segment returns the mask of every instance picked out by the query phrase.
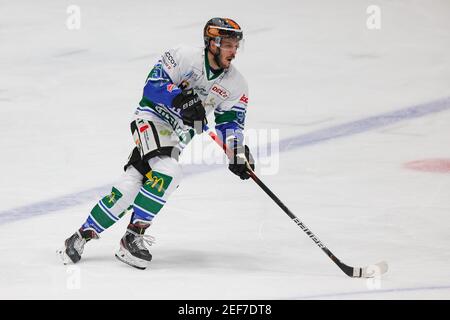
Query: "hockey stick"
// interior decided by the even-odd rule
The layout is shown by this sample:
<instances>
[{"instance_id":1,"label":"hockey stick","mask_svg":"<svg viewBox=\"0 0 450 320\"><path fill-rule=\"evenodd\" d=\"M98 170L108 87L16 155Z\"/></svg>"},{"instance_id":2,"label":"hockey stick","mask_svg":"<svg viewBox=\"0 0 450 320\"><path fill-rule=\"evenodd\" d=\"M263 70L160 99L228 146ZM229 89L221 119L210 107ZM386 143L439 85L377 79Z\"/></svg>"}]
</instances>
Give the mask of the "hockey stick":
<instances>
[{"instance_id":1,"label":"hockey stick","mask_svg":"<svg viewBox=\"0 0 450 320\"><path fill-rule=\"evenodd\" d=\"M347 276L357 278L371 278L387 272L388 266L386 262L384 261L365 267L352 267L347 265L342 262L325 246L311 230L294 215L272 191L258 178L247 162L248 173L254 182L260 186L269 197L296 223L316 244ZM232 156L231 152L215 133L210 130L206 127L208 134L225 152L229 157Z\"/></svg>"}]
</instances>

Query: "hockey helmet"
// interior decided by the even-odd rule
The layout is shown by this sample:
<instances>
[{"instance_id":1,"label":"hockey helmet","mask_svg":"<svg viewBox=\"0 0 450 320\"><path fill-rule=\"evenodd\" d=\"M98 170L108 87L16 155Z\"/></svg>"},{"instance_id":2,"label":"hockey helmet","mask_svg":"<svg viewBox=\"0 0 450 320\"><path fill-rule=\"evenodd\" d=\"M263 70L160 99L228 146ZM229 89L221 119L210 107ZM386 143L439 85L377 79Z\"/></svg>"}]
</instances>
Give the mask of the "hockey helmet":
<instances>
[{"instance_id":1,"label":"hockey helmet","mask_svg":"<svg viewBox=\"0 0 450 320\"><path fill-rule=\"evenodd\" d=\"M203 34L204 36L204 41L205 47L209 47L209 41L213 39L216 43L220 44L221 38L234 38L238 40L243 40L243 33L241 28L234 20L227 18L221 18L217 17L209 20L205 25Z\"/></svg>"}]
</instances>

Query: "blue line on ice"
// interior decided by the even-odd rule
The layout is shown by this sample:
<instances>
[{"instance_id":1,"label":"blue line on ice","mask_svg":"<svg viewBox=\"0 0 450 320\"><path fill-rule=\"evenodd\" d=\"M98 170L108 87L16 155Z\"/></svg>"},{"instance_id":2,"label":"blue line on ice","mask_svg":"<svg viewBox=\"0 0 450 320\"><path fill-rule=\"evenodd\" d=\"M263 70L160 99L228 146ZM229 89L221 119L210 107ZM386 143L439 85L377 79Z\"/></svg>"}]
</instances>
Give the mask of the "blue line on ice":
<instances>
[{"instance_id":1,"label":"blue line on ice","mask_svg":"<svg viewBox=\"0 0 450 320\"><path fill-rule=\"evenodd\" d=\"M333 139L349 136L383 127L405 120L422 117L431 114L436 113L450 109L450 97L444 98L430 102L409 107L395 111L359 120L352 122L323 129L310 133L291 137L280 141L280 151L289 151L287 150L314 144Z\"/></svg>"},{"instance_id":2,"label":"blue line on ice","mask_svg":"<svg viewBox=\"0 0 450 320\"><path fill-rule=\"evenodd\" d=\"M323 142L342 137L346 137L384 127L398 122L444 111L450 109L450 97L445 98L405 108L395 111L323 129L306 134L290 137L279 142L280 152L288 151L302 147ZM106 185L50 199L19 207L6 210L0 212L0 225L6 223L54 212L85 203L88 201L96 201L99 195L107 193L111 185ZM206 166L201 168L201 172L203 172L217 168L217 166ZM194 174L198 169L187 173L187 175Z\"/></svg>"}]
</instances>

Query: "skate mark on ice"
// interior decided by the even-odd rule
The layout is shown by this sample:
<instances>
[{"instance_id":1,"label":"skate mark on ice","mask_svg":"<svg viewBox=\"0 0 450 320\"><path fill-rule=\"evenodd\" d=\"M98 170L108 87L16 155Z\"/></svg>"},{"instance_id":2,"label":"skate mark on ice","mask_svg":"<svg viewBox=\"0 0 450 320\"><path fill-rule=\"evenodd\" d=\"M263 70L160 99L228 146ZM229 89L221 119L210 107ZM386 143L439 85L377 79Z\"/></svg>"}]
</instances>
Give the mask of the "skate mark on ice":
<instances>
[{"instance_id":1,"label":"skate mark on ice","mask_svg":"<svg viewBox=\"0 0 450 320\"><path fill-rule=\"evenodd\" d=\"M54 57L58 57L56 58L70 56L79 54L84 53L90 51L87 49L75 49L77 50L72 50L64 52L59 53L54 55Z\"/></svg>"},{"instance_id":2,"label":"skate mark on ice","mask_svg":"<svg viewBox=\"0 0 450 320\"><path fill-rule=\"evenodd\" d=\"M347 292L330 293L305 296L301 296L293 298L288 299L324 299L336 297L342 297L362 295L368 295L388 293L395 293L416 292L427 291L446 290L450 290L450 286L426 286L422 287L399 288L387 289L382 289L361 291Z\"/></svg>"}]
</instances>

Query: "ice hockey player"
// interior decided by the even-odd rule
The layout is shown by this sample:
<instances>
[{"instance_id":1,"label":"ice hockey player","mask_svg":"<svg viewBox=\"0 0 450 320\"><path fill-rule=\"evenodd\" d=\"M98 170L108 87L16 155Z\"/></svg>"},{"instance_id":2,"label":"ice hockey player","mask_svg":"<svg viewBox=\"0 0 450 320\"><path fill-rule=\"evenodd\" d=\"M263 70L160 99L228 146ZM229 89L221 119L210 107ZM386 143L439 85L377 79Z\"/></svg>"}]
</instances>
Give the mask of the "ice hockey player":
<instances>
[{"instance_id":1,"label":"ice hockey player","mask_svg":"<svg viewBox=\"0 0 450 320\"><path fill-rule=\"evenodd\" d=\"M231 63L235 57L243 36L241 28L234 20L226 18L211 18L204 27L204 47L194 48L182 46L164 52L148 75L143 91L143 96L136 110L131 126L131 131L135 144L125 168L125 172L119 180L112 188L111 193L98 201L79 230L65 240L64 247L58 251L64 263L75 263L80 260L85 245L90 239L99 239L99 234L109 228L128 212L131 212L131 218L116 255L119 260L139 269L145 269L153 257L146 246L153 244L153 237L144 234L180 182L181 178L181 170L178 158L183 149L195 135L204 132L207 115L213 112L215 119L215 128L218 135L234 153L229 158L229 169L243 180L249 179L248 168L254 169L254 162L247 145L244 144L243 134L248 98L248 89L246 81Z\"/></svg>"}]
</instances>

